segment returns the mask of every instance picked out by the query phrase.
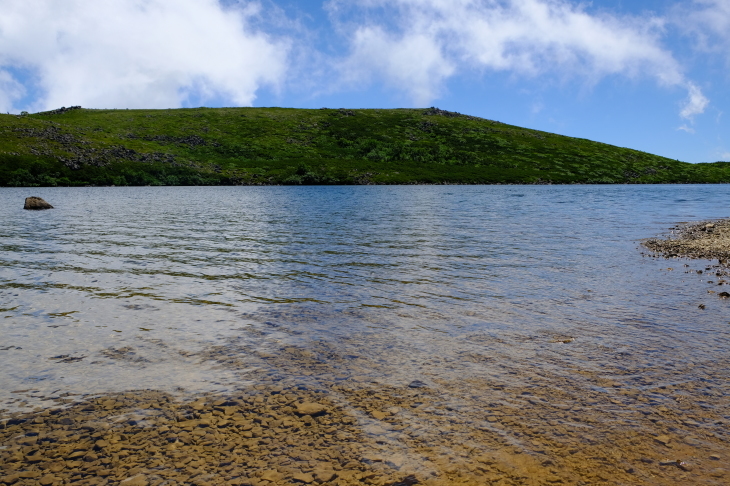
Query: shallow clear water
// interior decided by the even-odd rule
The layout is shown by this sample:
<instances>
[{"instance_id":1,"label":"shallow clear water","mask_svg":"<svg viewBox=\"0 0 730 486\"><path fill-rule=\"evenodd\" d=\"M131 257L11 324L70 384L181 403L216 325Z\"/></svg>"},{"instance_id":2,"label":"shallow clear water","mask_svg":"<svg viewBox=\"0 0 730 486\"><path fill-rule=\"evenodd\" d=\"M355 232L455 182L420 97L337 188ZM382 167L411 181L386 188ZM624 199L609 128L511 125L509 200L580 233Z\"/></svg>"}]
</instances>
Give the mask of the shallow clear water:
<instances>
[{"instance_id":1,"label":"shallow clear water","mask_svg":"<svg viewBox=\"0 0 730 486\"><path fill-rule=\"evenodd\" d=\"M676 222L728 217L729 185L673 186L499 186L124 188L0 189L0 408L11 410L38 405L65 392L93 394L139 388L186 391L225 390L245 384L247 369L261 368L260 353L275 353L285 345L318 350L321 362L330 362L334 373L366 374L373 380L397 386L417 378L429 383L480 377L524 382L528 374L580 380L576 370L607 375L633 388L702 381L715 397L727 397L727 363L730 352L730 304L707 292L718 289L716 276L694 273L706 263L645 258L638 240L667 233ZM36 212L22 210L24 197L39 195L55 206L55 210ZM311 380L307 371L289 367L279 371ZM235 354L235 368L222 363ZM555 343L564 338L576 338L571 344Z\"/></svg>"}]
</instances>

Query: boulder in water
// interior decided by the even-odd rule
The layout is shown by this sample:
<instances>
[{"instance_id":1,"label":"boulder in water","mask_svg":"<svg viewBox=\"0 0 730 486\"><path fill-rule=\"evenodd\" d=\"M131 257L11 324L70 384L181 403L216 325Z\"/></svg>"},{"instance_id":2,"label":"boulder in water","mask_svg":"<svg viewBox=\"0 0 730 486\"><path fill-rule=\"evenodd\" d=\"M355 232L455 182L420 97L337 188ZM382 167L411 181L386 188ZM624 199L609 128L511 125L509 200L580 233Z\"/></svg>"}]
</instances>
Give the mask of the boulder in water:
<instances>
[{"instance_id":1,"label":"boulder in water","mask_svg":"<svg viewBox=\"0 0 730 486\"><path fill-rule=\"evenodd\" d=\"M27 197L25 201L24 209L29 210L36 210L53 209L53 206L40 197Z\"/></svg>"}]
</instances>

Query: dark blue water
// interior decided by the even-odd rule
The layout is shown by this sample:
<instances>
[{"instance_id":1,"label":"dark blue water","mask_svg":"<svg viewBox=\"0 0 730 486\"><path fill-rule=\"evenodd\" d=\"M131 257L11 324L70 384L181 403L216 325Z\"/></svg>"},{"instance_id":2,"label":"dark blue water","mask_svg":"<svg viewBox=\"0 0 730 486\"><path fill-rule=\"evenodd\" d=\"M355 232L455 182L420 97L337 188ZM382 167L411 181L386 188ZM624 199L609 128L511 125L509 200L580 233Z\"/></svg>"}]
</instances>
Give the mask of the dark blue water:
<instances>
[{"instance_id":1,"label":"dark blue water","mask_svg":"<svg viewBox=\"0 0 730 486\"><path fill-rule=\"evenodd\" d=\"M508 367L529 367L539 358L544 372L562 376L578 368L595 371L618 366L627 381L640 374L664 381L701 379L724 381L722 365L730 354L730 304L707 292L717 289L717 278L694 273L708 262L653 259L643 255L639 240L664 234L677 222L729 217L730 185L667 186L508 186L124 188L66 188L0 189L0 409L38 404L30 398L55 392L96 393L140 387L196 391L229 387L241 378L241 371L209 366L190 355L235 340L260 349L325 342L332 349L378 357L383 381L405 380L414 373L415 357L452 356L457 363L474 354L498 356ZM23 199L33 194L47 199L56 209L39 212L23 211ZM443 379L484 371L467 363L451 369L431 370ZM574 336L574 344L555 350L554 340ZM53 356L84 358L62 365Z\"/></svg>"}]
</instances>

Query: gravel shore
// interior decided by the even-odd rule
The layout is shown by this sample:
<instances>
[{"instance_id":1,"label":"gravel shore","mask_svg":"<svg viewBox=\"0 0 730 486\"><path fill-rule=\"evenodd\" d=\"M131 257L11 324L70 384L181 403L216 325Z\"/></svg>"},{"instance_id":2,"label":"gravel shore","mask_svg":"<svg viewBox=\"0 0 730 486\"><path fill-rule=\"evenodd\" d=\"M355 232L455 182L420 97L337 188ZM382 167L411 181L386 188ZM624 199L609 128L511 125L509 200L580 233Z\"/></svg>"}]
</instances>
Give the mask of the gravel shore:
<instances>
[{"instance_id":1,"label":"gravel shore","mask_svg":"<svg viewBox=\"0 0 730 486\"><path fill-rule=\"evenodd\" d=\"M730 259L730 220L715 220L681 225L674 228L670 237L663 239L654 238L645 241L643 245L655 252L667 257L684 257L698 259L718 260L721 264L726 265Z\"/></svg>"}]
</instances>

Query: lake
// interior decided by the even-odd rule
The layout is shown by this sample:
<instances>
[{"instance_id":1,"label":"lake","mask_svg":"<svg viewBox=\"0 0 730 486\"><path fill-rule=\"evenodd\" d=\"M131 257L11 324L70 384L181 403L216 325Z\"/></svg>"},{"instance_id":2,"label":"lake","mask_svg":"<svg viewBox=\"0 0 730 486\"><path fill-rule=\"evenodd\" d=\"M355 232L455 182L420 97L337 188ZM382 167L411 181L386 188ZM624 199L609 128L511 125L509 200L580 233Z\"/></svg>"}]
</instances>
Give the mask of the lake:
<instances>
[{"instance_id":1,"label":"lake","mask_svg":"<svg viewBox=\"0 0 730 486\"><path fill-rule=\"evenodd\" d=\"M495 461L569 483L668 484L694 476L704 484L725 484L723 464L727 466L730 411L730 302L715 295L726 288L711 262L653 258L640 245L641 239L668 234L676 223L729 217L730 185L572 186L140 187L0 189L0 407L7 416L101 395L138 389L161 390L185 401L203 393L236 394L274 378L277 383L322 390L352 414L367 413L374 395L386 403L395 392L432 411L419 416L414 406L409 424L420 423L417 447L391 422L374 424L381 454L403 453L413 467L449 473L432 456L425 467L417 452L423 443L453 451L472 441L473 450L504 451ZM21 209L26 196L42 196L56 208L35 213ZM664 458L696 464L692 471L660 464ZM598 457L612 472L582 471ZM461 456L467 471L479 475L471 452ZM444 419L453 432L442 436Z\"/></svg>"}]
</instances>

